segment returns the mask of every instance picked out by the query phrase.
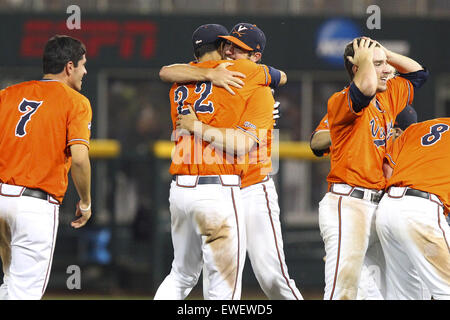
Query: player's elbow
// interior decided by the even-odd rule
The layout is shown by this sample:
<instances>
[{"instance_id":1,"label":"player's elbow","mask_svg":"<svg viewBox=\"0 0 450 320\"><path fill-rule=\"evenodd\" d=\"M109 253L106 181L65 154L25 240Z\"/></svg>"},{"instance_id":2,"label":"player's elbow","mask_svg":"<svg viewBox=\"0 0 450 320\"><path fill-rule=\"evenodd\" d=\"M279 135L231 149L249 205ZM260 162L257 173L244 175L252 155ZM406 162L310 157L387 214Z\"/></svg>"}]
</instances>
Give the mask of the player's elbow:
<instances>
[{"instance_id":1,"label":"player's elbow","mask_svg":"<svg viewBox=\"0 0 450 320\"><path fill-rule=\"evenodd\" d=\"M314 133L310 141L310 148L314 150L323 150L329 148L331 145L331 138L330 133L327 129L327 131L319 131Z\"/></svg>"},{"instance_id":2,"label":"player's elbow","mask_svg":"<svg viewBox=\"0 0 450 320\"><path fill-rule=\"evenodd\" d=\"M237 143L236 147L235 148L235 154L239 156L244 155L250 152L251 149L255 146L256 142L253 140L249 138L245 138L243 141L243 143Z\"/></svg>"},{"instance_id":3,"label":"player's elbow","mask_svg":"<svg viewBox=\"0 0 450 320\"><path fill-rule=\"evenodd\" d=\"M280 81L279 86L282 86L286 84L287 82L287 76L285 72L281 71L280 72Z\"/></svg>"},{"instance_id":4,"label":"player's elbow","mask_svg":"<svg viewBox=\"0 0 450 320\"><path fill-rule=\"evenodd\" d=\"M89 151L87 146L81 144L77 144L75 145L71 145L70 148L72 157L71 162L72 162L72 166L79 167L83 167L89 165Z\"/></svg>"},{"instance_id":5,"label":"player's elbow","mask_svg":"<svg viewBox=\"0 0 450 320\"><path fill-rule=\"evenodd\" d=\"M168 66L164 66L160 69L159 74L159 76L162 81L167 82L171 82L170 79L170 72Z\"/></svg>"}]
</instances>

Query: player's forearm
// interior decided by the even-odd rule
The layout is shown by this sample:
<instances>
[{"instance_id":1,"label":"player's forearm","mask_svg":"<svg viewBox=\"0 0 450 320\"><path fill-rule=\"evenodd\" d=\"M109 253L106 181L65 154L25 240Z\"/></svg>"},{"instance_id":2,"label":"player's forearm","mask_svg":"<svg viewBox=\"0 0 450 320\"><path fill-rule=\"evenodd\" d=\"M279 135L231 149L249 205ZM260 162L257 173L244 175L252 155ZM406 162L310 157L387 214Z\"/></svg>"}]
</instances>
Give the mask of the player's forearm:
<instances>
[{"instance_id":1,"label":"player's forearm","mask_svg":"<svg viewBox=\"0 0 450 320\"><path fill-rule=\"evenodd\" d=\"M415 72L423 69L423 68L419 63L414 60L410 58L394 52L387 50L386 49L387 62L395 68L398 72L402 73L406 73Z\"/></svg>"},{"instance_id":2,"label":"player's forearm","mask_svg":"<svg viewBox=\"0 0 450 320\"><path fill-rule=\"evenodd\" d=\"M80 202L85 206L91 204L91 167L87 147L79 145L74 145L76 146L71 146L72 157L71 174L72 180L74 184L78 194L80 198Z\"/></svg>"},{"instance_id":3,"label":"player's forearm","mask_svg":"<svg viewBox=\"0 0 450 320\"><path fill-rule=\"evenodd\" d=\"M364 96L370 97L376 94L378 80L377 79L376 71L372 61L367 59L361 61L361 62L355 75L353 80L355 84Z\"/></svg>"},{"instance_id":4,"label":"player's forearm","mask_svg":"<svg viewBox=\"0 0 450 320\"><path fill-rule=\"evenodd\" d=\"M211 69L197 67L186 64L175 64L171 65L162 67L159 73L160 79L165 82L174 83L185 83L195 81L211 81L210 77Z\"/></svg>"},{"instance_id":5,"label":"player's forearm","mask_svg":"<svg viewBox=\"0 0 450 320\"><path fill-rule=\"evenodd\" d=\"M196 121L193 131L194 135L201 137L205 141L212 144L216 148L221 149L230 154L236 155L240 155L247 154L254 145L256 143L246 135L237 129L225 128L217 128L203 123L199 121Z\"/></svg>"},{"instance_id":6,"label":"player's forearm","mask_svg":"<svg viewBox=\"0 0 450 320\"><path fill-rule=\"evenodd\" d=\"M328 149L331 145L330 131L317 131L313 136L310 142L310 145L311 149L318 150L324 150Z\"/></svg>"}]
</instances>

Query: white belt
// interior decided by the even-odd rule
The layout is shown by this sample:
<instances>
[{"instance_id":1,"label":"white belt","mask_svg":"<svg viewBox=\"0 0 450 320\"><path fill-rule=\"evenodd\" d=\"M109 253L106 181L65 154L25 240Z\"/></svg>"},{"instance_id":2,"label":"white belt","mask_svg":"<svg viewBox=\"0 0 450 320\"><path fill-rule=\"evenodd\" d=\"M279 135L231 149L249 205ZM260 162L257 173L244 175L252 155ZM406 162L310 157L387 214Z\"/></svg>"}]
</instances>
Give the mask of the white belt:
<instances>
[{"instance_id":1,"label":"white belt","mask_svg":"<svg viewBox=\"0 0 450 320\"><path fill-rule=\"evenodd\" d=\"M172 180L175 181L177 186L182 187L195 187L202 184L219 184L223 186L229 186L234 187L232 186L240 187L241 183L240 176L236 175L211 175L207 176L189 175L175 175Z\"/></svg>"}]
</instances>

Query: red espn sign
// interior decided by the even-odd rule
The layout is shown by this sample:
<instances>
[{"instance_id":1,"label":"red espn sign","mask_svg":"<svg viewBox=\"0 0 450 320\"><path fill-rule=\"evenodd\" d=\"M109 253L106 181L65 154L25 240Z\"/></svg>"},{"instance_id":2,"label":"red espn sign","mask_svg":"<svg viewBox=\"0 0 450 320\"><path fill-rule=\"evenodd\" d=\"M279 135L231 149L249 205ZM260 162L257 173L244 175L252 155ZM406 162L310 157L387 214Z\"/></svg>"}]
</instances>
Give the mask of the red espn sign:
<instances>
[{"instance_id":1,"label":"red espn sign","mask_svg":"<svg viewBox=\"0 0 450 320\"><path fill-rule=\"evenodd\" d=\"M96 20L82 20L80 30L69 30L66 25L66 21L41 20L29 20L24 23L24 34L21 41L20 56L28 58L41 58L44 47L49 38L57 34L62 34L72 36L81 40L86 45L88 58L95 58L99 57L100 49L106 47L118 50L118 56L124 59L129 59L138 53L140 58L147 60L151 58L155 55L156 34L157 28L155 23L144 21L124 21L122 22L111 20L100 21ZM140 47L137 47L138 39L142 39Z\"/></svg>"}]
</instances>

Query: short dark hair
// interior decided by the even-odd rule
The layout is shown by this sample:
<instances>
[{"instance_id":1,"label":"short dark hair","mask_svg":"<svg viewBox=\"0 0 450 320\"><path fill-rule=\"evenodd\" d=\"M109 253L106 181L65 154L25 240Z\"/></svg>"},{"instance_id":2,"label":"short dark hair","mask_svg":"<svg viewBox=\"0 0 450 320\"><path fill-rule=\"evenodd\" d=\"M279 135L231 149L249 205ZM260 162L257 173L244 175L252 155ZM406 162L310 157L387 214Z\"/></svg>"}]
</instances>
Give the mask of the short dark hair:
<instances>
[{"instance_id":1,"label":"short dark hair","mask_svg":"<svg viewBox=\"0 0 450 320\"><path fill-rule=\"evenodd\" d=\"M224 39L220 39L220 38L213 43L211 43L205 44L195 49L194 52L195 57L198 59L204 55L204 54L218 50L220 48L221 44L225 42Z\"/></svg>"},{"instance_id":2,"label":"short dark hair","mask_svg":"<svg viewBox=\"0 0 450 320\"><path fill-rule=\"evenodd\" d=\"M347 57L349 56L354 57L354 53L353 42L352 40L345 48L343 57L344 59L345 68L346 68L348 75L349 73L350 80L353 80L354 76L352 69L353 65L354 64L350 62ZM358 46L359 45L362 38L363 37L358 37L360 38L356 38L357 42ZM375 47L379 47L378 43Z\"/></svg>"},{"instance_id":3,"label":"short dark hair","mask_svg":"<svg viewBox=\"0 0 450 320\"><path fill-rule=\"evenodd\" d=\"M85 45L79 40L69 36L63 35L56 35L48 40L44 50L43 57L43 70L44 74L57 74L63 71L67 63L71 61L73 62L75 67L77 67L78 63L83 57L86 52Z\"/></svg>"}]
</instances>

